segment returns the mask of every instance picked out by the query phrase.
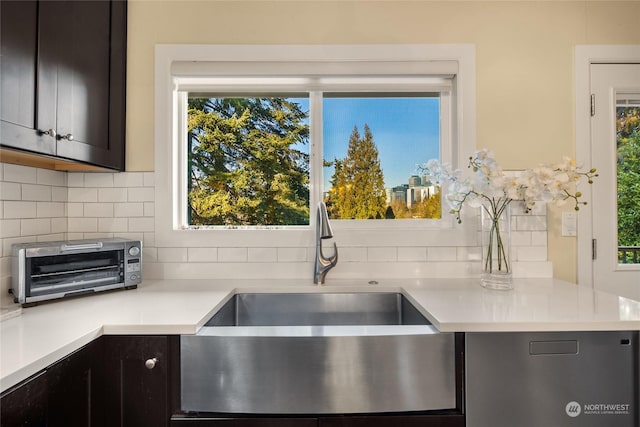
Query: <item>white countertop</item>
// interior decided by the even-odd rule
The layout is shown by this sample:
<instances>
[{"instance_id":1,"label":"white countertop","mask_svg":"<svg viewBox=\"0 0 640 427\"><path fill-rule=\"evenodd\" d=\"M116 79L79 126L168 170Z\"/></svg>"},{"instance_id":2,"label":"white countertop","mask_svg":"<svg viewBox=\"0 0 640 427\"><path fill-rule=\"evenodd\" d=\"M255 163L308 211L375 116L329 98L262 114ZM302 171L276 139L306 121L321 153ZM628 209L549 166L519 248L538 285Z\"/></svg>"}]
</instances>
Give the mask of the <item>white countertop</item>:
<instances>
[{"instance_id":1,"label":"white countertop","mask_svg":"<svg viewBox=\"0 0 640 427\"><path fill-rule=\"evenodd\" d=\"M563 331L640 330L640 302L578 286L554 279L516 279L514 291L489 291L480 287L478 279L401 279L397 280L382 280L376 285L350 280L331 281L321 287L313 286L310 280L179 280L146 281L135 290L109 292L66 300L55 301L24 309L20 315L0 322L0 392L7 389L102 335L109 334L193 334L236 292L370 292L399 291L415 304L437 329L443 332Z\"/></svg>"}]
</instances>

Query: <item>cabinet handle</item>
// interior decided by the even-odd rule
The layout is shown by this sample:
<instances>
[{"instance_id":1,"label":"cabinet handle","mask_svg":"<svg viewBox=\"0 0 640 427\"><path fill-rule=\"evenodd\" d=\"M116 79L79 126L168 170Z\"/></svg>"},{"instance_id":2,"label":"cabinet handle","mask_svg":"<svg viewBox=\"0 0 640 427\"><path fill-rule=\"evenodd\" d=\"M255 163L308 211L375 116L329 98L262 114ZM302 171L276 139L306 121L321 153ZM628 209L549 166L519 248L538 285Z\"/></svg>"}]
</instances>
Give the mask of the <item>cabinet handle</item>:
<instances>
[{"instance_id":1,"label":"cabinet handle","mask_svg":"<svg viewBox=\"0 0 640 427\"><path fill-rule=\"evenodd\" d=\"M62 135L58 135L58 139L60 140L64 140L73 141L74 139L73 135L70 133L68 134Z\"/></svg>"},{"instance_id":2,"label":"cabinet handle","mask_svg":"<svg viewBox=\"0 0 640 427\"><path fill-rule=\"evenodd\" d=\"M40 134L38 135L47 135L53 138L56 138L57 135L55 130L54 129L44 130L39 129L36 131Z\"/></svg>"},{"instance_id":3,"label":"cabinet handle","mask_svg":"<svg viewBox=\"0 0 640 427\"><path fill-rule=\"evenodd\" d=\"M156 365L158 361L158 359L156 358L150 358L145 361L145 367L150 370L154 368Z\"/></svg>"}]
</instances>

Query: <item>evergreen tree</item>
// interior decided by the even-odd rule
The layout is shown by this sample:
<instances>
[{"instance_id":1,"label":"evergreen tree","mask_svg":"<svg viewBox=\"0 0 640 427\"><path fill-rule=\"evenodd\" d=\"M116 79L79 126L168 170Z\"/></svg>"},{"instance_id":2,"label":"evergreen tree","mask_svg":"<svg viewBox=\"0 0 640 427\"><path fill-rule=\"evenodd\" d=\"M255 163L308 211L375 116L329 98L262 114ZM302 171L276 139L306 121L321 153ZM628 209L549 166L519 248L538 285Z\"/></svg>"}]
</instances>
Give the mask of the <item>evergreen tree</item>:
<instances>
[{"instance_id":1,"label":"evergreen tree","mask_svg":"<svg viewBox=\"0 0 640 427\"><path fill-rule=\"evenodd\" d=\"M366 123L364 129L364 137L361 137L356 125L353 130L349 139L347 155L344 159L336 159L334 163L335 169L331 180L332 190L329 198L332 205L332 212L336 218L345 219L369 219L384 218L386 210L386 198L384 186L384 180L377 149L370 129Z\"/></svg>"},{"instance_id":2,"label":"evergreen tree","mask_svg":"<svg viewBox=\"0 0 640 427\"><path fill-rule=\"evenodd\" d=\"M618 112L617 152L618 158L618 178L617 182L618 200L618 245L623 246L640 246L640 108L629 108L621 107Z\"/></svg>"},{"instance_id":3,"label":"evergreen tree","mask_svg":"<svg viewBox=\"0 0 640 427\"><path fill-rule=\"evenodd\" d=\"M282 225L309 224L309 155L297 149L296 145L308 143L309 127L303 123L308 114L301 110L299 105L283 98L202 98L189 100L188 127L190 138L190 179L189 206L192 225Z\"/></svg>"}]
</instances>

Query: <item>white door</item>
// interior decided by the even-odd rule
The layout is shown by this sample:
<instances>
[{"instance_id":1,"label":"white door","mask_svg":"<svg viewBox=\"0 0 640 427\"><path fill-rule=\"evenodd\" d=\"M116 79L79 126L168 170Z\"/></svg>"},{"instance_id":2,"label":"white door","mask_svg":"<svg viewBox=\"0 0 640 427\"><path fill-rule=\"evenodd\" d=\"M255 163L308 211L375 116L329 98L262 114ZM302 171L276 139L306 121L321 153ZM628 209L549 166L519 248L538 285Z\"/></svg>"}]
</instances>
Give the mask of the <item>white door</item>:
<instances>
[{"instance_id":1,"label":"white door","mask_svg":"<svg viewBox=\"0 0 640 427\"><path fill-rule=\"evenodd\" d=\"M591 120L591 152L592 166L596 168L599 175L595 180L592 189L592 226L594 242L593 279L594 288L611 292L630 298L640 300L640 139L640 122L634 118L640 115L640 64L591 64L592 115Z\"/></svg>"}]
</instances>

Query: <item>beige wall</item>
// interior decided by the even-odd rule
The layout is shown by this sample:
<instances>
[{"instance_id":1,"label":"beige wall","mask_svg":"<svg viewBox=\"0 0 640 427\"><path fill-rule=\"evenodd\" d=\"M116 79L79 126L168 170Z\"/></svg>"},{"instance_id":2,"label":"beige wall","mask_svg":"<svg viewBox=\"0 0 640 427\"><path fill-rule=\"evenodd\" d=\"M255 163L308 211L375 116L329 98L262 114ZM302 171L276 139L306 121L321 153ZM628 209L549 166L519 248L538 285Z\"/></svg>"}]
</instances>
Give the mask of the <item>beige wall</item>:
<instances>
[{"instance_id":1,"label":"beige wall","mask_svg":"<svg viewBox=\"0 0 640 427\"><path fill-rule=\"evenodd\" d=\"M471 43L476 46L477 66L477 146L493 148L502 166L509 169L527 168L540 162L558 160L564 155L575 156L573 48L580 44L640 44L640 1L613 2L609 1L497 1L324 1L165 1L129 0L127 107L127 171L153 171L153 89L154 45L162 43L246 44ZM576 238L559 237L559 213L552 210L549 217L549 259L554 263L555 277L576 281Z\"/></svg>"}]
</instances>

